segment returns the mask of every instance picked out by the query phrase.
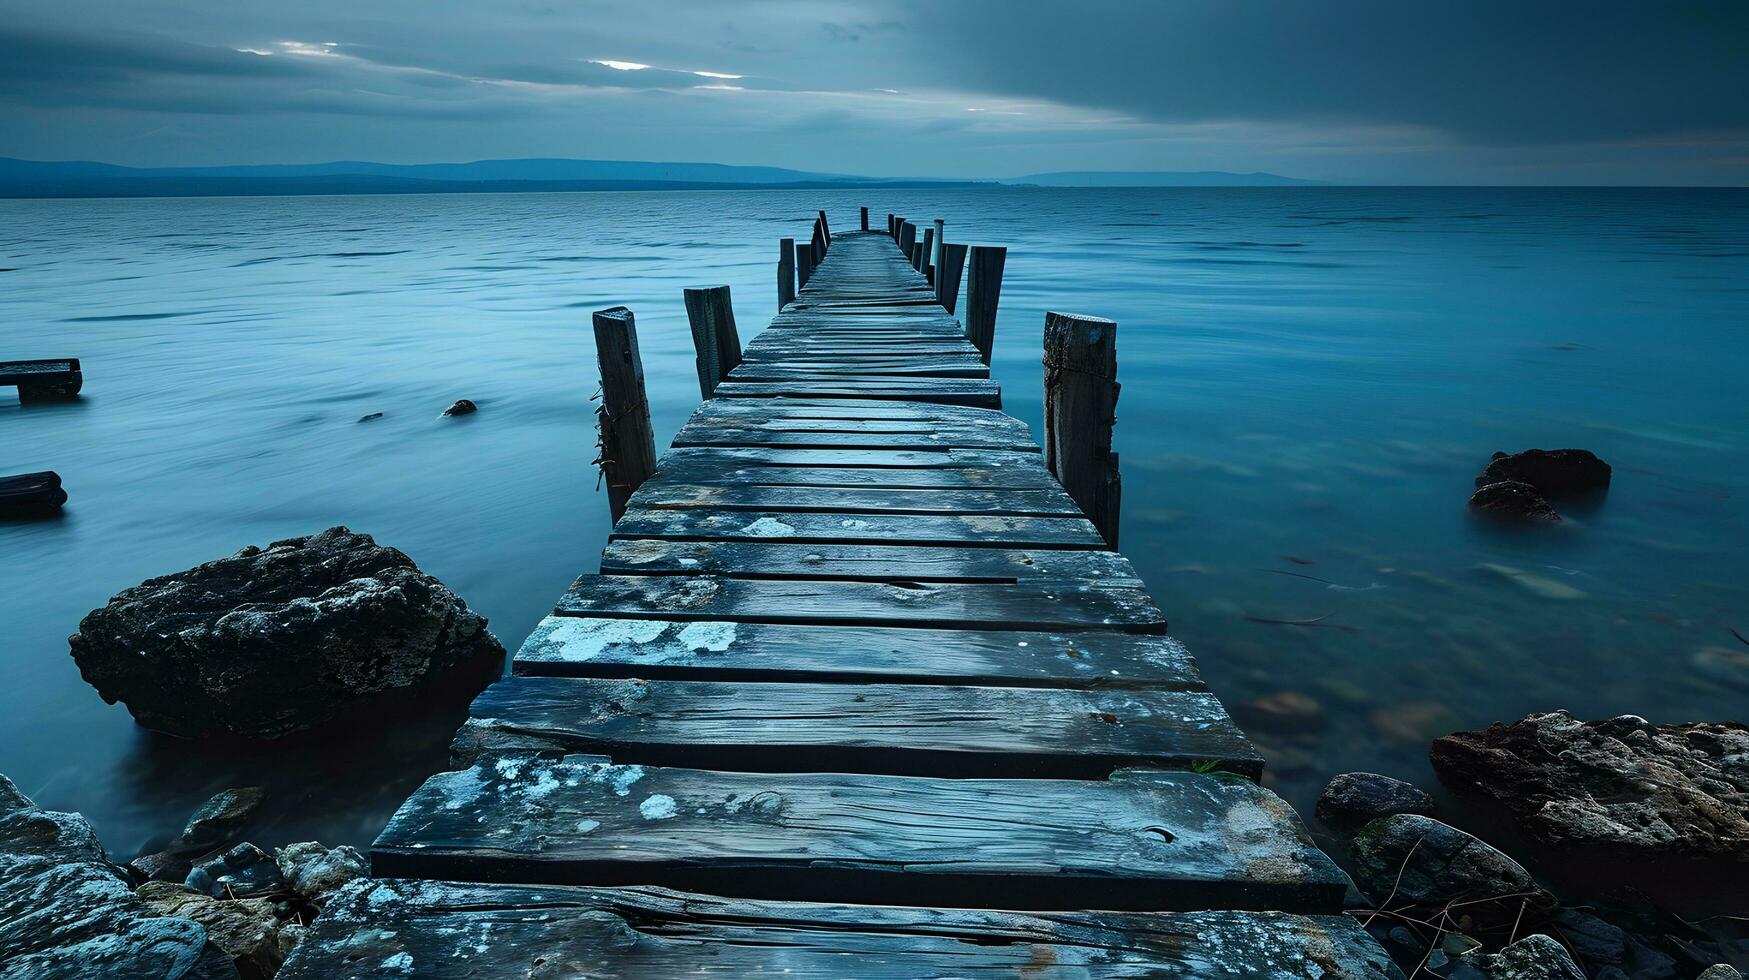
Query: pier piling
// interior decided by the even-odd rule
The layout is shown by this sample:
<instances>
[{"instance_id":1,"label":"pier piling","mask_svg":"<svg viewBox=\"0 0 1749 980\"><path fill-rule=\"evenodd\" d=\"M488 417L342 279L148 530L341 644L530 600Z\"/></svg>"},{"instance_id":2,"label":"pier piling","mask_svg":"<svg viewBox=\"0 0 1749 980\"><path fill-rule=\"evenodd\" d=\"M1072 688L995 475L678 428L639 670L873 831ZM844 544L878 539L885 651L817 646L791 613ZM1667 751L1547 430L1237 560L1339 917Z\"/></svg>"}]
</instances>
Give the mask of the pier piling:
<instances>
[{"instance_id":1,"label":"pier piling","mask_svg":"<svg viewBox=\"0 0 1749 980\"><path fill-rule=\"evenodd\" d=\"M1107 319L1050 312L1046 316L1044 337L1045 395L1045 465L1096 526L1110 547L1117 548L1121 484L1117 454L1112 451L1112 432L1119 389L1116 379L1116 322Z\"/></svg>"},{"instance_id":2,"label":"pier piling","mask_svg":"<svg viewBox=\"0 0 1749 980\"><path fill-rule=\"evenodd\" d=\"M597 410L601 451L597 461L605 481L612 515L616 521L625 513L627 499L655 470L656 456L652 426L632 310L622 306L594 312L592 320L601 374L601 403Z\"/></svg>"}]
</instances>

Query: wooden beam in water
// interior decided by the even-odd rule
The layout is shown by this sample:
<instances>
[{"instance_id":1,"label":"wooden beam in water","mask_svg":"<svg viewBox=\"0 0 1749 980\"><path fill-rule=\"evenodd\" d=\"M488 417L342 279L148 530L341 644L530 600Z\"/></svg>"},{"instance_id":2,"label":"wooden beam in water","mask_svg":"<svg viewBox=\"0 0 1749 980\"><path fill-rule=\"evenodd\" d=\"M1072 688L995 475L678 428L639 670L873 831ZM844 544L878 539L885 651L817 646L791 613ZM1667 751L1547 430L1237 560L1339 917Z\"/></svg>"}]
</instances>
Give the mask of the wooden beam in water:
<instances>
[{"instance_id":1,"label":"wooden beam in water","mask_svg":"<svg viewBox=\"0 0 1749 980\"><path fill-rule=\"evenodd\" d=\"M1098 528L1109 545L1117 547L1121 490L1118 455L1110 449L1119 385L1116 380L1116 322L1107 319L1050 312L1046 316L1044 337L1045 395L1045 460L1047 467Z\"/></svg>"},{"instance_id":2,"label":"wooden beam in water","mask_svg":"<svg viewBox=\"0 0 1749 980\"><path fill-rule=\"evenodd\" d=\"M796 298L796 267L795 242L793 238L781 238L780 243L780 254L777 266L778 309L780 313Z\"/></svg>"},{"instance_id":3,"label":"wooden beam in water","mask_svg":"<svg viewBox=\"0 0 1749 980\"><path fill-rule=\"evenodd\" d=\"M58 358L14 361L0 361L0 387L16 386L20 401L49 400L72 398L81 391L83 379L79 358Z\"/></svg>"},{"instance_id":4,"label":"wooden beam in water","mask_svg":"<svg viewBox=\"0 0 1749 980\"><path fill-rule=\"evenodd\" d=\"M742 363L742 354L733 311L729 285L684 289L684 302L695 347L697 371L702 399L710 399L719 383L727 378L732 370Z\"/></svg>"},{"instance_id":5,"label":"wooden beam in water","mask_svg":"<svg viewBox=\"0 0 1749 980\"><path fill-rule=\"evenodd\" d=\"M967 336L981 353L984 363L990 364L1007 248L998 246L972 246L969 250L965 326Z\"/></svg>"},{"instance_id":6,"label":"wooden beam in water","mask_svg":"<svg viewBox=\"0 0 1749 980\"><path fill-rule=\"evenodd\" d=\"M601 451L596 461L606 483L612 517L616 520L624 513L629 496L655 471L656 457L652 427L632 311L622 306L594 312L592 320L601 374L601 404L597 409Z\"/></svg>"}]
</instances>

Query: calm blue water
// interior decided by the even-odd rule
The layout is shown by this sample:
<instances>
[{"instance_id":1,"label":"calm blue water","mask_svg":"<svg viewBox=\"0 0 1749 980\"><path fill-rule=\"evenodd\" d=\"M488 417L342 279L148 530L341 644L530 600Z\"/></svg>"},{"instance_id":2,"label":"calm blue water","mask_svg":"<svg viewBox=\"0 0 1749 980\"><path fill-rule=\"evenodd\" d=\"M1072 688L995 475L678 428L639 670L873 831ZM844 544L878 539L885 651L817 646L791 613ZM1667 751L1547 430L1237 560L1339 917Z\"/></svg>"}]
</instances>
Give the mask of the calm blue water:
<instances>
[{"instance_id":1,"label":"calm blue water","mask_svg":"<svg viewBox=\"0 0 1749 980\"><path fill-rule=\"evenodd\" d=\"M73 498L61 520L0 526L0 768L47 806L85 811L121 857L173 830L206 794L240 782L269 785L281 806L257 840L368 841L407 791L442 763L459 711L252 753L194 746L145 734L80 680L64 641L84 613L142 578L341 522L404 550L466 598L513 649L576 573L593 570L608 527L606 499L594 492L590 310L624 302L636 311L659 442L665 445L698 399L681 287L729 282L744 337L773 313L775 239L805 233L815 206L849 227L857 205L947 219L950 239L1011 247L994 367L1012 412L1039 429L1041 323L1047 308L1108 316L1119 321L1125 547L1226 701L1300 690L1324 705L1326 728L1294 739L1260 734L1278 787L1301 806L1330 773L1365 767L1427 782L1426 737L1556 706L1594 717L1632 711L1660 720L1742 718L1749 678L1732 626L1749 635L1742 552L1749 541L1749 193L1741 191L1313 189L767 192L0 202L0 357L81 356L88 381L81 403L26 408L0 393L0 472L59 470ZM1463 508L1474 475L1493 450L1590 447L1617 467L1608 501L1553 530L1509 533L1472 521ZM458 396L481 405L469 419L437 417Z\"/></svg>"}]
</instances>

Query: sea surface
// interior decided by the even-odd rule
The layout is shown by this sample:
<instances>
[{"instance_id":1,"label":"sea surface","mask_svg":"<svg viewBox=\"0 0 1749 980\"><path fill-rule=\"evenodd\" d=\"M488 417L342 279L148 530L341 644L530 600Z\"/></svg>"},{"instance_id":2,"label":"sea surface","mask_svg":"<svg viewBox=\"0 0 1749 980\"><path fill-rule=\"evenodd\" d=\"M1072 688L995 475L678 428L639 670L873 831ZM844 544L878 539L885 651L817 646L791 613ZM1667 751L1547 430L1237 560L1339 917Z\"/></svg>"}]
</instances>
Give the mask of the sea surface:
<instances>
[{"instance_id":1,"label":"sea surface","mask_svg":"<svg viewBox=\"0 0 1749 980\"><path fill-rule=\"evenodd\" d=\"M1231 705L1292 690L1321 706L1309 733L1253 732L1270 758L1270 782L1303 810L1330 774L1365 768L1430 784L1428 738L1556 707L1593 717L1635 712L1661 722L1745 717L1749 612L1749 193L1741 190L1358 189L1010 190L770 191L0 202L0 358L82 357L86 394L75 404L24 406L0 391L0 473L58 470L72 499L58 520L0 524L0 769L45 806L85 812L120 859L164 840L207 795L232 785L266 785L275 801L256 842L368 843L401 799L444 760L462 705L434 705L353 730L259 746L183 742L144 731L82 681L65 643L83 615L141 579L341 523L403 550L462 595L512 650L576 574L594 570L610 521L591 466L596 372L589 311L623 302L635 311L659 445L665 445L698 400L682 287L729 283L744 338L773 314L776 239L805 236L816 206L849 228L859 206L946 221L950 240L1009 246L994 364L1009 410L1039 431L1041 323L1047 309L1106 316L1119 322L1122 543L1218 694ZM1588 447L1615 465L1612 490L1553 529L1501 528L1465 512L1474 476L1496 449ZM481 407L468 418L438 417L463 396Z\"/></svg>"}]
</instances>

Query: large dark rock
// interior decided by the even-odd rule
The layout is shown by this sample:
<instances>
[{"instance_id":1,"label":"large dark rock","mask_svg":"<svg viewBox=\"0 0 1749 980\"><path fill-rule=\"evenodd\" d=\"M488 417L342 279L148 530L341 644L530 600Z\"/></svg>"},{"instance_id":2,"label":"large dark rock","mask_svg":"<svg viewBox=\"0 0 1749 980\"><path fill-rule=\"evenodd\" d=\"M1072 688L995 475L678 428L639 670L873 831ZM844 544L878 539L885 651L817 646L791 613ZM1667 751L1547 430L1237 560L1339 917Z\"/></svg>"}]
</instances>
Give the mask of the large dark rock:
<instances>
[{"instance_id":1,"label":"large dark rock","mask_svg":"<svg viewBox=\"0 0 1749 980\"><path fill-rule=\"evenodd\" d=\"M1532 485L1518 481L1501 481L1483 485L1472 494L1468 501L1469 507L1488 516L1509 520L1537 523L1559 523L1562 519L1540 492Z\"/></svg>"},{"instance_id":2,"label":"large dark rock","mask_svg":"<svg viewBox=\"0 0 1749 980\"><path fill-rule=\"evenodd\" d=\"M234 555L128 589L85 617L69 645L83 675L108 702L124 701L141 725L178 735L230 734L269 739L312 726L373 695L415 687L451 669L503 656L503 648L486 629L486 620L400 551L376 545L370 537L338 526L315 535L275 542L266 549L248 546Z\"/></svg>"},{"instance_id":3,"label":"large dark rock","mask_svg":"<svg viewBox=\"0 0 1749 980\"><path fill-rule=\"evenodd\" d=\"M1706 864L1723 876L1742 876L1749 867L1749 728L1739 723L1656 725L1634 716L1582 723L1563 710L1530 716L1510 725L1497 723L1483 731L1451 734L1434 741L1430 758L1441 780L1455 791L1476 794L1503 806L1532 840L1555 849L1571 847L1598 849L1655 863L1673 859Z\"/></svg>"},{"instance_id":4,"label":"large dark rock","mask_svg":"<svg viewBox=\"0 0 1749 980\"><path fill-rule=\"evenodd\" d=\"M1341 774L1331 779L1317 799L1314 813L1321 824L1338 833L1349 835L1373 820L1400 814L1430 815L1435 808L1432 798L1413 784L1374 773L1355 772Z\"/></svg>"},{"instance_id":5,"label":"large dark rock","mask_svg":"<svg viewBox=\"0 0 1749 980\"><path fill-rule=\"evenodd\" d=\"M1533 907L1546 910L1554 906L1529 872L1511 858L1471 835L1424 815L1400 814L1371 821L1355 836L1350 847L1350 868L1357 886L1375 903L1395 908L1410 904L1435 909L1462 901L1468 913L1479 918L1494 916L1510 917L1527 898ZM1488 901L1499 900L1493 908Z\"/></svg>"},{"instance_id":6,"label":"large dark rock","mask_svg":"<svg viewBox=\"0 0 1749 980\"><path fill-rule=\"evenodd\" d=\"M301 842L279 849L274 856L281 876L292 890L314 906L322 907L335 892L355 879L368 876L370 868L365 857L355 848L345 845L329 848L315 842Z\"/></svg>"},{"instance_id":7,"label":"large dark rock","mask_svg":"<svg viewBox=\"0 0 1749 980\"><path fill-rule=\"evenodd\" d=\"M190 817L179 839L179 847L192 852L208 851L231 842L244 827L255 817L265 800L265 791L259 787L242 787L225 790L211 798Z\"/></svg>"},{"instance_id":8,"label":"large dark rock","mask_svg":"<svg viewBox=\"0 0 1749 980\"><path fill-rule=\"evenodd\" d=\"M184 884L194 891L216 898L254 898L283 894L288 890L277 862L263 850L252 843L244 842L217 856L195 865L186 876Z\"/></svg>"},{"instance_id":9,"label":"large dark rock","mask_svg":"<svg viewBox=\"0 0 1749 980\"><path fill-rule=\"evenodd\" d=\"M1473 952L1456 959L1448 975L1448 980L1586 980L1585 976L1559 942L1547 935L1533 934L1508 945L1497 953Z\"/></svg>"},{"instance_id":10,"label":"large dark rock","mask_svg":"<svg viewBox=\"0 0 1749 980\"><path fill-rule=\"evenodd\" d=\"M238 980L230 956L210 942L206 927L190 919L164 915L137 897L109 859L91 826L80 815L39 809L0 775L0 979L13 980L40 978L91 978L95 980Z\"/></svg>"},{"instance_id":11,"label":"large dark rock","mask_svg":"<svg viewBox=\"0 0 1749 980\"><path fill-rule=\"evenodd\" d=\"M138 898L160 913L196 922L204 927L211 942L231 956L238 974L246 980L263 980L272 977L303 931L300 925L280 920L272 902L262 899L220 900L174 883L153 881L143 885L135 892Z\"/></svg>"},{"instance_id":12,"label":"large dark rock","mask_svg":"<svg viewBox=\"0 0 1749 980\"><path fill-rule=\"evenodd\" d=\"M1496 452L1476 480L1478 488L1507 480L1528 484L1545 496L1556 497L1580 494L1608 488L1613 468L1588 450L1574 449L1543 450L1533 449L1514 454Z\"/></svg>"}]
</instances>

